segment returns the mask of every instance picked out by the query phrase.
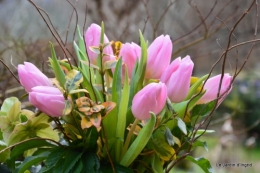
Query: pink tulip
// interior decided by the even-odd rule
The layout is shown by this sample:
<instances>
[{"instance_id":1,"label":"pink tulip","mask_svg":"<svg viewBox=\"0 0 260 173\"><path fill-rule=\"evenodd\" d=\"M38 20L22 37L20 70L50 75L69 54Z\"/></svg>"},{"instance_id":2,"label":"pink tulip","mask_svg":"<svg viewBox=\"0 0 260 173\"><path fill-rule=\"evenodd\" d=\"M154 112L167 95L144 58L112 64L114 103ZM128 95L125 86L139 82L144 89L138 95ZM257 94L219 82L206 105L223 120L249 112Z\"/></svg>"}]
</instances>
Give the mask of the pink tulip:
<instances>
[{"instance_id":1,"label":"pink tulip","mask_svg":"<svg viewBox=\"0 0 260 173\"><path fill-rule=\"evenodd\" d=\"M163 72L169 65L171 57L172 51L172 43L169 36L167 34L166 36L162 35L158 37L157 37L148 48L148 56L146 69L145 78L148 79L160 79L161 76Z\"/></svg>"},{"instance_id":2,"label":"pink tulip","mask_svg":"<svg viewBox=\"0 0 260 173\"><path fill-rule=\"evenodd\" d=\"M151 83L146 86L135 95L132 102L132 112L135 118L142 120L147 120L149 117L150 119L150 111L156 114L160 113L162 110L166 102L167 94L167 88L165 84L160 82L161 83Z\"/></svg>"},{"instance_id":3,"label":"pink tulip","mask_svg":"<svg viewBox=\"0 0 260 173\"><path fill-rule=\"evenodd\" d=\"M41 111L45 113L50 116L54 117L58 117L62 116L63 111L65 107L65 104L63 95L59 89L54 87L44 86L39 86L32 88L32 90L33 91L29 92L29 101L37 108Z\"/></svg>"},{"instance_id":4,"label":"pink tulip","mask_svg":"<svg viewBox=\"0 0 260 173\"><path fill-rule=\"evenodd\" d=\"M140 46L132 42L131 44L129 43L125 43L122 47L119 54L119 57L122 57L122 61L126 64L128 70L128 74L129 78L131 78L135 63L138 61L141 55L141 50ZM124 75L124 67L122 70L123 72L123 77Z\"/></svg>"},{"instance_id":5,"label":"pink tulip","mask_svg":"<svg viewBox=\"0 0 260 173\"><path fill-rule=\"evenodd\" d=\"M101 28L99 25L95 24L91 24L89 28L87 30L85 34L85 41L87 49L87 52L91 63L95 65L97 65L97 62L98 54L90 50L89 46L99 46L100 44ZM115 59L113 56L113 51L111 46L108 46L104 48L103 53L112 56L104 56L103 59L103 63L106 61L110 60L114 60ZM106 35L104 33L104 43L109 43L109 41Z\"/></svg>"},{"instance_id":6,"label":"pink tulip","mask_svg":"<svg viewBox=\"0 0 260 173\"><path fill-rule=\"evenodd\" d=\"M185 58L181 59L181 57L176 58L168 67L163 73L161 77L161 82L162 82L166 83L168 96L171 101L175 103L183 101L187 95L189 90L190 84L190 79L191 77L194 64L190 58L190 56L186 56Z\"/></svg>"},{"instance_id":7,"label":"pink tulip","mask_svg":"<svg viewBox=\"0 0 260 173\"><path fill-rule=\"evenodd\" d=\"M221 78L221 75L222 74L218 75L208 79L205 84L204 87L204 88L206 91L205 93L200 99L197 103L198 104L202 104L210 102L218 98L217 97L220 82ZM218 104L219 105L230 92L232 90L232 86L231 84L232 80L232 76L231 76L228 73L224 74L221 86L220 92L220 96L223 98L219 99Z\"/></svg>"},{"instance_id":8,"label":"pink tulip","mask_svg":"<svg viewBox=\"0 0 260 173\"><path fill-rule=\"evenodd\" d=\"M21 85L24 87L27 92L31 92L33 87L38 86L53 86L53 85L49 78L42 73L34 64L28 62L24 62L24 65L20 64L19 66L18 64L18 74L20 81Z\"/></svg>"}]
</instances>

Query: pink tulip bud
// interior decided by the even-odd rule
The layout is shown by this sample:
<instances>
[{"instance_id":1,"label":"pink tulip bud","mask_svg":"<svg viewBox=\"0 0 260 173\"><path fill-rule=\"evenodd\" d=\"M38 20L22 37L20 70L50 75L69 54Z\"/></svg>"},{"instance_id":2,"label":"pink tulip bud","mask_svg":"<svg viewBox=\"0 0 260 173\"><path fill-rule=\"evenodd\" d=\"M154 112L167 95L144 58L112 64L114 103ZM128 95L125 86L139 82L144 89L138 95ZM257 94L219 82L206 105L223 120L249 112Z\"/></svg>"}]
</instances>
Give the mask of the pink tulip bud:
<instances>
[{"instance_id":1,"label":"pink tulip bud","mask_svg":"<svg viewBox=\"0 0 260 173\"><path fill-rule=\"evenodd\" d=\"M44 86L39 86L32 88L32 90L33 91L29 92L29 101L37 108L41 111L45 113L50 116L54 117L58 117L62 116L63 111L65 107L65 104L63 95L59 89L54 87Z\"/></svg>"},{"instance_id":2,"label":"pink tulip bud","mask_svg":"<svg viewBox=\"0 0 260 173\"><path fill-rule=\"evenodd\" d=\"M36 86L53 86L53 85L49 78L42 73L34 64L28 62L24 62L24 65L21 65L23 64L18 65L18 74L20 81L21 84L25 89L28 92L32 91L32 88Z\"/></svg>"},{"instance_id":3,"label":"pink tulip bud","mask_svg":"<svg viewBox=\"0 0 260 173\"><path fill-rule=\"evenodd\" d=\"M162 35L158 37L157 37L148 48L148 56L146 68L145 78L148 79L160 79L161 76L163 72L169 65L171 57L172 51L172 43L169 36L167 34L166 36Z\"/></svg>"},{"instance_id":4,"label":"pink tulip bud","mask_svg":"<svg viewBox=\"0 0 260 173\"><path fill-rule=\"evenodd\" d=\"M210 102L216 99L217 99L218 89L219 91L219 86L221 78L221 74L219 75L218 75L208 79L205 84L204 86L204 90L206 90L205 94L203 95L197 103L198 104L202 104ZM230 92L232 90L232 86L231 84L232 80L232 76L231 76L227 73L225 74L224 74L221 85L220 94L219 96L223 96L218 100L218 106Z\"/></svg>"},{"instance_id":5,"label":"pink tulip bud","mask_svg":"<svg viewBox=\"0 0 260 173\"><path fill-rule=\"evenodd\" d=\"M89 28L87 30L85 34L85 41L87 49L88 57L89 55L90 63L97 65L97 62L98 54L90 50L89 46L99 46L100 44L101 28L99 25L95 24L91 24ZM103 51L104 54L110 55L112 56L104 56L103 59L103 63L109 60L111 60L115 59L113 56L113 51L111 46L109 45L110 46L106 46ZM109 41L106 35L104 33L104 43L109 43Z\"/></svg>"},{"instance_id":6,"label":"pink tulip bud","mask_svg":"<svg viewBox=\"0 0 260 173\"><path fill-rule=\"evenodd\" d=\"M190 56L186 56L185 58L181 59L181 57L176 58L166 69L163 73L161 77L161 82L162 82L166 83L168 96L171 101L175 103L183 101L187 95L189 90L190 84L190 79L191 77L194 64L190 58Z\"/></svg>"},{"instance_id":7,"label":"pink tulip bud","mask_svg":"<svg viewBox=\"0 0 260 173\"><path fill-rule=\"evenodd\" d=\"M146 86L135 95L132 102L132 112L135 118L142 120L146 120L151 117L149 112L153 112L156 114L160 113L162 110L166 102L167 94L167 88L165 84L160 82L161 83L151 83Z\"/></svg>"},{"instance_id":8,"label":"pink tulip bud","mask_svg":"<svg viewBox=\"0 0 260 173\"><path fill-rule=\"evenodd\" d=\"M132 42L131 44L129 43L125 43L122 47L120 51L119 57L122 57L122 61L126 64L128 70L128 74L129 78L131 78L135 63L138 61L141 55L141 50L140 46ZM123 77L124 75L124 68L122 69L123 73Z\"/></svg>"}]
</instances>

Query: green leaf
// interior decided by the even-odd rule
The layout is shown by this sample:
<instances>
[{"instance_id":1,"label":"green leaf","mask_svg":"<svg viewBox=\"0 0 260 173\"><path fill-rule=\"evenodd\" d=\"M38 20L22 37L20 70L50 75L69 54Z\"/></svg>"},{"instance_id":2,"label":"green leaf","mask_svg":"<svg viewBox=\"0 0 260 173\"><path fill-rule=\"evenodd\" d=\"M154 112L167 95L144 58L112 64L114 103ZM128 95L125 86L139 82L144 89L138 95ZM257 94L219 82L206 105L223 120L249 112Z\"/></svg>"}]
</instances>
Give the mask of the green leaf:
<instances>
[{"instance_id":1,"label":"green leaf","mask_svg":"<svg viewBox=\"0 0 260 173\"><path fill-rule=\"evenodd\" d=\"M0 153L0 163L1 163L5 162L9 157L10 159L10 149L6 150L5 151ZM0 151L6 148L7 147L5 143L0 140Z\"/></svg>"},{"instance_id":2,"label":"green leaf","mask_svg":"<svg viewBox=\"0 0 260 173\"><path fill-rule=\"evenodd\" d=\"M10 160L8 161L8 165L14 165L15 162L17 158L18 157L24 153L24 151L26 151L30 149L44 147L52 147L56 146L44 140L32 139L30 140L29 140L18 145L13 148L10 154Z\"/></svg>"},{"instance_id":3,"label":"green leaf","mask_svg":"<svg viewBox=\"0 0 260 173\"><path fill-rule=\"evenodd\" d=\"M204 92L198 95L193 97L189 100L178 103L173 103L172 106L175 112L176 111L178 115L178 117L183 118L186 112L185 113L186 109L188 112L192 110L195 105L196 107L196 102L203 96ZM188 109L187 107L188 105Z\"/></svg>"},{"instance_id":4,"label":"green leaf","mask_svg":"<svg viewBox=\"0 0 260 173\"><path fill-rule=\"evenodd\" d=\"M62 87L64 88L65 82L66 82L65 75L62 69L61 68L61 67L56 56L56 54L52 43L50 43L50 45L52 57L50 60L50 61L52 68L54 71L55 76Z\"/></svg>"},{"instance_id":5,"label":"green leaf","mask_svg":"<svg viewBox=\"0 0 260 173\"><path fill-rule=\"evenodd\" d=\"M111 69L116 67L118 60L109 60L105 62L104 65L104 70L106 70Z\"/></svg>"},{"instance_id":6,"label":"green leaf","mask_svg":"<svg viewBox=\"0 0 260 173\"><path fill-rule=\"evenodd\" d=\"M144 148L151 137L155 125L156 119L156 117L154 113L151 113L151 117L150 119L144 127L142 128L137 137L133 142L127 151L124 155L121 161L120 162L121 165L125 166L129 166L136 158L141 152Z\"/></svg>"},{"instance_id":7,"label":"green leaf","mask_svg":"<svg viewBox=\"0 0 260 173\"><path fill-rule=\"evenodd\" d=\"M66 74L66 78L65 89L70 92L70 91L75 89L79 87L81 82L83 82L83 78L81 73L80 72L73 69L74 70L69 71L67 75Z\"/></svg>"},{"instance_id":8,"label":"green leaf","mask_svg":"<svg viewBox=\"0 0 260 173\"><path fill-rule=\"evenodd\" d=\"M153 148L156 152L156 153L159 157L161 159L165 161L168 161L176 157L175 152L175 150L164 140L158 138L154 138L153 140L152 138Z\"/></svg>"},{"instance_id":9,"label":"green leaf","mask_svg":"<svg viewBox=\"0 0 260 173\"><path fill-rule=\"evenodd\" d=\"M90 51L91 51L97 54L98 54L102 53L100 52L100 48L96 46L91 46L89 47Z\"/></svg>"},{"instance_id":10,"label":"green leaf","mask_svg":"<svg viewBox=\"0 0 260 173\"><path fill-rule=\"evenodd\" d=\"M191 156L187 156L185 159L190 161L196 164L206 173L211 173L213 172L212 167L209 161L206 159L202 157L198 158L194 158Z\"/></svg>"},{"instance_id":11,"label":"green leaf","mask_svg":"<svg viewBox=\"0 0 260 173\"><path fill-rule=\"evenodd\" d=\"M197 130L195 137L199 136L204 133L205 134L213 133L216 131L214 130L210 130L201 129Z\"/></svg>"},{"instance_id":12,"label":"green leaf","mask_svg":"<svg viewBox=\"0 0 260 173\"><path fill-rule=\"evenodd\" d=\"M99 159L98 158L96 154L92 152L85 152L82 156L81 160L83 164L83 169L81 169L85 171L83 172L93 173L97 173L100 167Z\"/></svg>"},{"instance_id":13,"label":"green leaf","mask_svg":"<svg viewBox=\"0 0 260 173\"><path fill-rule=\"evenodd\" d=\"M200 146L205 148L206 151L208 151L208 146L205 140L204 142L203 142L199 140L196 140L193 144L192 146L192 150L196 147Z\"/></svg>"},{"instance_id":14,"label":"green leaf","mask_svg":"<svg viewBox=\"0 0 260 173\"><path fill-rule=\"evenodd\" d=\"M78 160L78 161L70 171L69 173L81 173L83 170L84 172L83 168L83 164L81 160Z\"/></svg>"},{"instance_id":15,"label":"green leaf","mask_svg":"<svg viewBox=\"0 0 260 173\"><path fill-rule=\"evenodd\" d=\"M173 136L169 128L167 127L166 126L165 137L167 142L170 146L174 146L174 142L175 144Z\"/></svg>"},{"instance_id":16,"label":"green leaf","mask_svg":"<svg viewBox=\"0 0 260 173\"><path fill-rule=\"evenodd\" d=\"M118 111L117 120L116 137L120 139L123 139L124 139L124 135L126 127L126 120L127 112L129 97L129 90L128 77L128 73L127 66L125 66L124 86L123 88L122 97L121 97ZM122 152L123 144L119 139L119 142L117 146L116 145L117 161L119 161Z\"/></svg>"},{"instance_id":17,"label":"green leaf","mask_svg":"<svg viewBox=\"0 0 260 173\"><path fill-rule=\"evenodd\" d=\"M72 111L73 107L73 105L70 100L65 100L65 107L62 114L63 116L67 115Z\"/></svg>"},{"instance_id":18,"label":"green leaf","mask_svg":"<svg viewBox=\"0 0 260 173\"><path fill-rule=\"evenodd\" d=\"M214 108L216 103L217 103L216 101L212 101L212 102L205 104L196 105L192 110L192 117L197 115L201 116L205 116L209 115L209 112L210 114L213 108Z\"/></svg>"},{"instance_id":19,"label":"green leaf","mask_svg":"<svg viewBox=\"0 0 260 173\"><path fill-rule=\"evenodd\" d=\"M133 170L132 170L129 168L116 163L114 163L114 167L117 173L134 173ZM114 171L112 169L110 163L109 165L101 164L100 166L102 167L99 169L99 173L114 173Z\"/></svg>"},{"instance_id":20,"label":"green leaf","mask_svg":"<svg viewBox=\"0 0 260 173\"><path fill-rule=\"evenodd\" d=\"M203 81L209 76L208 74L202 77L191 86L187 95L185 99L185 100L189 100L194 94L196 94L198 87L202 86Z\"/></svg>"},{"instance_id":21,"label":"green leaf","mask_svg":"<svg viewBox=\"0 0 260 173\"><path fill-rule=\"evenodd\" d=\"M15 103L15 102L19 102L18 98L14 97L10 97L10 98L5 99L1 107L1 111L3 112L7 112L5 113L9 112L9 111L11 108Z\"/></svg>"},{"instance_id":22,"label":"green leaf","mask_svg":"<svg viewBox=\"0 0 260 173\"><path fill-rule=\"evenodd\" d=\"M48 123L49 117L44 114L42 114L36 117L33 117L26 122L25 123L17 124L14 129L10 136L9 140L8 145L11 145L29 138L37 137L48 138L58 141L59 138L57 132L53 130L50 124Z\"/></svg>"},{"instance_id":23,"label":"green leaf","mask_svg":"<svg viewBox=\"0 0 260 173\"><path fill-rule=\"evenodd\" d=\"M104 102L103 98L100 93L95 87L95 86L92 85L85 74L82 71L82 69L79 69L81 72L83 76L83 80L82 84L84 88L86 88L89 92L91 100L95 101ZM94 79L92 77L92 83ZM97 96L97 101L96 99ZM96 94L96 98L95 96Z\"/></svg>"},{"instance_id":24,"label":"green leaf","mask_svg":"<svg viewBox=\"0 0 260 173\"><path fill-rule=\"evenodd\" d=\"M113 82L112 87L112 101L116 103L119 103L121 96L122 84L122 59L119 59L116 66L114 74Z\"/></svg>"},{"instance_id":25,"label":"green leaf","mask_svg":"<svg viewBox=\"0 0 260 173\"><path fill-rule=\"evenodd\" d=\"M140 63L137 68L137 70L134 77L134 81L131 82L134 82L134 91L133 95L134 95L140 90L143 88L143 83L146 69L147 59L147 45L141 32L140 30L139 32L140 36L141 50L141 54Z\"/></svg>"},{"instance_id":26,"label":"green leaf","mask_svg":"<svg viewBox=\"0 0 260 173\"><path fill-rule=\"evenodd\" d=\"M67 150L66 153L65 157L64 155L65 161L61 164L63 164L63 171L60 172L67 173L75 166L75 165L80 158L83 153L82 151L71 150Z\"/></svg>"},{"instance_id":27,"label":"green leaf","mask_svg":"<svg viewBox=\"0 0 260 173\"><path fill-rule=\"evenodd\" d=\"M45 152L37 156L32 156L26 157L24 161L16 168L14 173L23 173L31 167L31 166L36 165L47 158L50 153L51 152Z\"/></svg>"},{"instance_id":28,"label":"green leaf","mask_svg":"<svg viewBox=\"0 0 260 173\"><path fill-rule=\"evenodd\" d=\"M60 160L65 154L66 150L64 148L60 147L57 147L53 148L51 151L50 149L50 154L46 159L45 164L46 166L41 169L39 173L45 172L50 170L55 167Z\"/></svg>"},{"instance_id":29,"label":"green leaf","mask_svg":"<svg viewBox=\"0 0 260 173\"><path fill-rule=\"evenodd\" d=\"M83 54L83 59L81 60L88 60L86 53L86 50L84 38L82 37L79 26L77 26L78 39L79 49Z\"/></svg>"},{"instance_id":30,"label":"green leaf","mask_svg":"<svg viewBox=\"0 0 260 173\"><path fill-rule=\"evenodd\" d=\"M119 59L116 66L115 70L114 75L112 86L112 102L119 103L120 103L121 96L122 90L122 68L121 70L122 63L122 59ZM119 105L116 105L116 108L115 108L105 117L103 121L104 125L107 135L108 139L115 137L116 133L117 133L116 131L118 119L118 113ZM111 122L113 122L113 126L111 126Z\"/></svg>"},{"instance_id":31,"label":"green leaf","mask_svg":"<svg viewBox=\"0 0 260 173\"><path fill-rule=\"evenodd\" d=\"M28 119L24 114L20 114L20 122L23 123L27 121Z\"/></svg>"},{"instance_id":32,"label":"green leaf","mask_svg":"<svg viewBox=\"0 0 260 173\"><path fill-rule=\"evenodd\" d=\"M155 154L153 154L152 157L152 168L154 172L155 173L163 173L163 166L162 162L159 157Z\"/></svg>"},{"instance_id":33,"label":"green leaf","mask_svg":"<svg viewBox=\"0 0 260 173\"><path fill-rule=\"evenodd\" d=\"M187 132L186 125L180 118L176 117L178 124L178 126L182 132L186 135L187 135Z\"/></svg>"}]
</instances>

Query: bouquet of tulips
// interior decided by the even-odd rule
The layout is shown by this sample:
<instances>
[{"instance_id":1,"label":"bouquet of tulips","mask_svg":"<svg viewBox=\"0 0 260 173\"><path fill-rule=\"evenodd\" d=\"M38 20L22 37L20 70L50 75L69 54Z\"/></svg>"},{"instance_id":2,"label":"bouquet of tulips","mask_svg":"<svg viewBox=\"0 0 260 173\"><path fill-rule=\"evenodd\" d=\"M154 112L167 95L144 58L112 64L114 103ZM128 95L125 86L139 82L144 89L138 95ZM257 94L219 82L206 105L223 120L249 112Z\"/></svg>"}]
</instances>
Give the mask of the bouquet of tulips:
<instances>
[{"instance_id":1,"label":"bouquet of tulips","mask_svg":"<svg viewBox=\"0 0 260 173\"><path fill-rule=\"evenodd\" d=\"M168 35L162 35L156 38L149 46L140 32L140 45L133 43L110 42L104 33L104 27L102 22L101 27L93 23L82 36L78 28L78 42L74 44L77 60L72 64L69 59L59 60L56 56L54 48L50 43L52 55L49 62L55 76L54 78L48 78L33 64L28 62L18 65L18 74L20 83L24 88L31 104L35 107L34 111L21 109L21 102L15 97L7 98L2 105L0 115L0 160L10 171L19 173L28 172L36 165L39 173L81 173L86 172L90 173L101 172L154 172L158 173L169 172L179 160L186 159L197 164L206 172L211 172L210 162L204 158L194 158L189 154L195 147L200 146L206 147L206 143L199 140L200 136L210 131L201 126L210 118L213 112L231 90L232 86L232 77L228 74L220 74L210 78L208 74L200 78L192 76L194 64L189 56L176 58L171 63L172 43Z\"/></svg>"}]
</instances>

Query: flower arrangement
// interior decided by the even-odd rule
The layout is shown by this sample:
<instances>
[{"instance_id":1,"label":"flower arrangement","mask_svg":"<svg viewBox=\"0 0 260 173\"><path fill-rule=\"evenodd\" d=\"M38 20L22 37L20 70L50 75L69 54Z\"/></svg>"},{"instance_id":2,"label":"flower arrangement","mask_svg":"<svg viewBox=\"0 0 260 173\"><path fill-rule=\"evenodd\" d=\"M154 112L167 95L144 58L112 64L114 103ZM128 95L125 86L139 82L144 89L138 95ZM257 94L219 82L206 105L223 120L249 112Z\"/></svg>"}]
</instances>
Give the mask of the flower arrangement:
<instances>
[{"instance_id":1,"label":"flower arrangement","mask_svg":"<svg viewBox=\"0 0 260 173\"><path fill-rule=\"evenodd\" d=\"M211 118L212 112L216 109L231 90L233 79L229 74L220 74L210 78L209 74L199 78L192 75L194 64L189 56L176 58L171 63L172 43L168 35L162 35L156 38L149 46L140 31L140 45L133 43L110 42L104 33L104 26L102 22L101 27L93 23L82 36L78 28L78 42L73 44L78 60L74 65L68 60L59 60L51 43L52 57L48 60L56 78L49 79L33 64L28 62L18 65L18 74L20 83L28 94L29 101L35 107L36 111L21 109L21 102L15 97L7 98L2 105L0 115L0 138L1 142L0 149L0 160L13 172L26 172L34 165L39 165L39 172L79 172L154 172L161 173L170 171L179 160L186 159L195 163L201 167L204 172L211 172L211 166L208 160L204 158L194 158L189 154L195 147L202 146L207 149L206 143L199 140L202 135L208 132L207 128L202 128L201 120L206 121Z\"/></svg>"}]
</instances>

